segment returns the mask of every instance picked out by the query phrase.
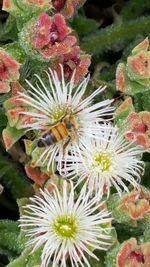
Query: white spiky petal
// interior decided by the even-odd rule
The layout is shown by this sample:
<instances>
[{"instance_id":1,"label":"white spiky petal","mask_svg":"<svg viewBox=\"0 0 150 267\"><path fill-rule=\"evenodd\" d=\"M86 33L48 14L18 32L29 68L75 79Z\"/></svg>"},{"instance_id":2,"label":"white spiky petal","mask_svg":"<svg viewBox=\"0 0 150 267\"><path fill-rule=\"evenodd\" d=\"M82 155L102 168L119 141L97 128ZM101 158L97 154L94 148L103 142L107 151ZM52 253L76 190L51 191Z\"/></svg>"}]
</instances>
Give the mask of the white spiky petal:
<instances>
[{"instance_id":1,"label":"white spiky petal","mask_svg":"<svg viewBox=\"0 0 150 267\"><path fill-rule=\"evenodd\" d=\"M75 194L73 185L71 184L70 195L68 192L67 183L64 182L61 195L56 186L52 194L47 191L41 191L41 197L37 196L31 198L32 204L25 206L24 214L20 220L20 225L23 231L25 231L29 240L26 244L26 246L33 246L33 252L37 249L42 246L41 267L45 267L49 266L50 262L52 267L57 267L59 262L59 267L66 267L66 262L69 258L72 267L85 266L90 266L86 254L97 259L97 258L93 252L94 249L98 249L107 250L110 245L111 241L110 233L111 229L110 227L111 221L110 213L104 208L104 202L100 203L96 196L90 200L90 195L86 191L84 187L78 196L77 200L75 200Z\"/></svg>"},{"instance_id":2,"label":"white spiky petal","mask_svg":"<svg viewBox=\"0 0 150 267\"><path fill-rule=\"evenodd\" d=\"M102 195L106 190L109 197L110 191L110 187L114 186L121 197L122 191L128 191L127 184L132 184L133 187L138 187L141 175L144 169L144 163L140 159L143 151L138 147L133 146L133 145L125 140L123 134L118 131L117 127L113 127L113 125L111 129L111 125L104 124L105 126L101 132L100 129L96 129L102 134L99 139L84 139L84 145L75 151L73 155L68 155L65 159L65 163L63 168L58 167L61 173L67 177L71 177L73 179L77 179L77 185L83 181L87 184L90 191L100 195Z\"/></svg>"},{"instance_id":3,"label":"white spiky petal","mask_svg":"<svg viewBox=\"0 0 150 267\"><path fill-rule=\"evenodd\" d=\"M42 130L48 128L53 124L57 123L60 119L66 113L70 110L76 119L78 123L78 130L75 137L70 140L69 144L65 150L67 155L70 145L71 146L76 149L81 141L88 136L92 136L95 134L95 124L103 120L107 116L113 114L114 107L109 107L113 100L106 100L92 105L92 102L95 96L102 92L105 88L101 88L101 87L94 91L91 95L84 99L83 97L90 77L84 78L84 79L77 88L74 88L74 73L71 80L68 84L65 83L63 69L62 72L62 80L60 81L55 71L50 70L50 73L47 73L49 81L49 86L46 86L39 76L37 74L36 76L39 83L36 88L28 81L27 82L31 89L28 92L28 94L24 93L19 93L19 100L26 104L30 108L34 110L32 111L21 112L19 113L33 118L34 122L30 122L27 124L20 126L28 131L29 130ZM48 170L50 167L51 163L54 163L54 159L58 153L59 155L60 162L63 155L63 146L66 140L62 140L54 145L46 147L44 151L39 158L37 163L43 163L43 166L48 160ZM37 148L35 148L35 153L37 152ZM98 135L100 133L96 133Z\"/></svg>"}]
</instances>

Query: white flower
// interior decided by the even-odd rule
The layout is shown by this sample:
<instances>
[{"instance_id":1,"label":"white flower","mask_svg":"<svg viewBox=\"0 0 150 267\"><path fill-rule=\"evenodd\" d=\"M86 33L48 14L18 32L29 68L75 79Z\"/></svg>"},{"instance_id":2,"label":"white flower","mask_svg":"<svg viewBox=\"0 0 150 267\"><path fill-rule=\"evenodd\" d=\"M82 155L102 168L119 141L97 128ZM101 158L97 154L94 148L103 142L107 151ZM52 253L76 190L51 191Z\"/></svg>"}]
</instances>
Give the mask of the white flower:
<instances>
[{"instance_id":1,"label":"white flower","mask_svg":"<svg viewBox=\"0 0 150 267\"><path fill-rule=\"evenodd\" d=\"M91 95L84 99L84 95L89 79L90 78L85 78L77 88L74 88L74 75L69 83L65 84L63 69L62 72L62 80L60 81L55 71L50 70L50 73L47 73L49 81L49 86L45 85L41 79L37 74L36 76L39 83L36 88L28 81L27 82L31 89L26 93L19 93L19 100L26 104L32 111L20 112L20 114L31 117L33 120L27 124L20 126L28 131L29 130L40 130L39 139L42 135L42 131L49 132L52 126L56 126L57 128L58 123L63 122L66 117L69 116L71 117L73 126L70 131L68 128L65 134L61 128L59 133L57 132L58 137L56 138L58 142L54 142L54 144L45 146L44 151L39 158L37 163L43 163L43 165L48 161L47 167L49 171L51 163L54 164L55 158L59 153L60 162L64 152L64 146L66 154L67 154L70 146L77 148L84 138L88 136L93 136L95 132L95 123L103 121L106 116L113 114L114 107L109 107L113 100L106 100L92 105L92 102L95 96L102 92L106 88L101 88L101 87L94 91ZM34 152L36 153L39 147L36 147ZM55 134L54 140L56 136Z\"/></svg>"},{"instance_id":2,"label":"white flower","mask_svg":"<svg viewBox=\"0 0 150 267\"><path fill-rule=\"evenodd\" d=\"M56 267L58 263L60 267L66 267L66 262L69 258L72 267L85 266L84 263L88 266L90 266L86 254L98 260L98 259L93 252L94 249L98 249L107 250L111 243L111 236L109 235L111 230L111 220L110 214L106 209L102 208L104 202L100 203L96 196L92 199L89 198L89 193L87 193L84 187L75 201L75 194L73 185L71 185L70 195L67 191L67 184L65 181L61 195L56 186L52 194L47 191L41 191L41 197L37 196L31 198L32 204L25 206L24 214L20 220L20 225L23 231L25 231L29 240L26 244L26 246L33 246L33 252L42 246L41 267L48 267L51 260L51 265L49 266Z\"/></svg>"},{"instance_id":3,"label":"white flower","mask_svg":"<svg viewBox=\"0 0 150 267\"><path fill-rule=\"evenodd\" d=\"M61 166L60 170L61 174L73 179L77 179L77 185L83 181L87 184L90 191L100 195L102 195L105 191L109 197L110 191L110 187L114 186L118 192L121 197L122 190L128 191L127 184L132 184L133 187L137 187L140 180L140 177L144 169L144 163L138 158L141 158L142 150L137 147L133 147L131 143L127 142L124 138L123 134L118 131L117 127L113 127L113 125L111 129L111 124L107 125L104 123L105 127L102 131L98 130L101 134L100 139L85 139L84 145L75 151L73 155L68 155L65 161L64 167Z\"/></svg>"}]
</instances>

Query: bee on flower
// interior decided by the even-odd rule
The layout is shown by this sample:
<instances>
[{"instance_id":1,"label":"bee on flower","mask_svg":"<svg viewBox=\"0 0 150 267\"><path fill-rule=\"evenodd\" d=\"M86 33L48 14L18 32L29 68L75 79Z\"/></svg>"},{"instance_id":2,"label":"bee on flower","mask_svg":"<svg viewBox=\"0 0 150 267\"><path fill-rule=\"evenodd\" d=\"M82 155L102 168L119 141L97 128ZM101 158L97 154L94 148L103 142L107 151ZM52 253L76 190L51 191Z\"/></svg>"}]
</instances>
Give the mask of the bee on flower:
<instances>
[{"instance_id":1,"label":"bee on flower","mask_svg":"<svg viewBox=\"0 0 150 267\"><path fill-rule=\"evenodd\" d=\"M139 184L139 181L144 169L144 163L140 160L142 153L141 148L133 147L132 144L126 141L122 133L118 131L117 127L114 127L109 124L104 124L104 128L100 131L99 126L97 130L100 134L99 138L95 139L87 138L84 140L84 144L81 144L80 149L79 148L70 155L69 155L64 159L65 161L64 168L58 161L58 167L61 173L68 177L72 179L76 179L78 177L77 185L83 181L87 184L90 191L95 193L101 196L104 192L109 196L111 187L114 186L121 197L122 191L128 191L127 184L131 184L133 187L137 188ZM74 156L76 161L73 165L72 162L74 162Z\"/></svg>"},{"instance_id":2,"label":"bee on flower","mask_svg":"<svg viewBox=\"0 0 150 267\"><path fill-rule=\"evenodd\" d=\"M27 93L20 92L18 97L19 103L22 103L28 107L28 110L20 112L21 115L31 119L24 120L23 124L18 127L27 131L29 130L38 131L38 135L35 139L35 147L32 154L42 151L37 160L36 165L39 163L43 166L46 164L48 171L51 165L54 166L56 155L61 163L64 154L69 154L70 148L77 149L87 136L95 136L96 122L97 123L102 122L104 117L112 115L114 108L110 106L113 100L106 100L92 105L93 98L105 89L103 88L99 88L96 90L89 96L84 99L84 95L89 79L88 77L83 79L83 80L76 89L74 86L74 81L75 71L69 83L65 84L63 68L62 70L62 79L59 80L56 72L51 70L47 73L49 80L49 87L45 85L41 79L37 74L36 76L39 82L36 89L28 80L27 82L31 88ZM96 133L99 137L100 131Z\"/></svg>"},{"instance_id":3,"label":"bee on flower","mask_svg":"<svg viewBox=\"0 0 150 267\"><path fill-rule=\"evenodd\" d=\"M25 232L28 239L26 246L28 247L32 246L32 253L42 246L41 263L41 267L48 267L50 263L55 267L57 266L66 267L66 261L69 259L72 267L84 266L85 263L87 267L91 267L87 257L88 255L98 260L98 259L94 253L94 249L103 250L107 250L110 246L112 242L111 235L111 220L110 212L103 208L104 202L100 202L97 197L91 198L84 186L79 194L77 199L75 199L75 192L72 182L70 185L70 194L65 180L61 194L56 186L52 194L47 191L41 191L41 196L34 196L31 200L32 203L24 207L24 210L20 220L20 227Z\"/></svg>"}]
</instances>

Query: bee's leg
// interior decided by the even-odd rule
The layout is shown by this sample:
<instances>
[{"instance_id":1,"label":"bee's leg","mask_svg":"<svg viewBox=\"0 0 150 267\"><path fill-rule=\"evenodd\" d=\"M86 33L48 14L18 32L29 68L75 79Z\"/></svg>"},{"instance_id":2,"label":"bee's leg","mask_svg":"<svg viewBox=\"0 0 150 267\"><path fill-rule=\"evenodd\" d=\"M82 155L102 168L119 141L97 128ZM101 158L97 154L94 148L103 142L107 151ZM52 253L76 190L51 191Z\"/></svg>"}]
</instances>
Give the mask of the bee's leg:
<instances>
[{"instance_id":1,"label":"bee's leg","mask_svg":"<svg viewBox=\"0 0 150 267\"><path fill-rule=\"evenodd\" d=\"M63 146L63 155L65 155L66 151L66 149L71 139L71 137L69 137L65 144Z\"/></svg>"}]
</instances>

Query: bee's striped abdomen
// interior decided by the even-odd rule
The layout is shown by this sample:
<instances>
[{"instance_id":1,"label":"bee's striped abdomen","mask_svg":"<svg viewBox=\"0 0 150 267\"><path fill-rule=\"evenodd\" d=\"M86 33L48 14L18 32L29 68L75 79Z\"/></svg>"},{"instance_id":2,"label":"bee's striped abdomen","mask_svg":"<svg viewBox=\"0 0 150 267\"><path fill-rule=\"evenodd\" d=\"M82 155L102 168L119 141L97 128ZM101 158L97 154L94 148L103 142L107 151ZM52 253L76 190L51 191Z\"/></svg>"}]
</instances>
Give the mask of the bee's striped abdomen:
<instances>
[{"instance_id":1,"label":"bee's striped abdomen","mask_svg":"<svg viewBox=\"0 0 150 267\"><path fill-rule=\"evenodd\" d=\"M65 125L62 121L62 123L60 123L52 127L49 132L44 135L43 136L40 140L39 138L38 145L37 143L38 147L44 147L49 146L58 142L61 140L63 140L67 135L68 137L68 130L67 130Z\"/></svg>"}]
</instances>

